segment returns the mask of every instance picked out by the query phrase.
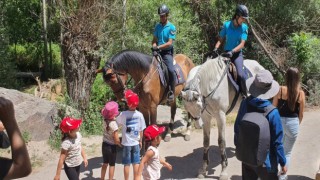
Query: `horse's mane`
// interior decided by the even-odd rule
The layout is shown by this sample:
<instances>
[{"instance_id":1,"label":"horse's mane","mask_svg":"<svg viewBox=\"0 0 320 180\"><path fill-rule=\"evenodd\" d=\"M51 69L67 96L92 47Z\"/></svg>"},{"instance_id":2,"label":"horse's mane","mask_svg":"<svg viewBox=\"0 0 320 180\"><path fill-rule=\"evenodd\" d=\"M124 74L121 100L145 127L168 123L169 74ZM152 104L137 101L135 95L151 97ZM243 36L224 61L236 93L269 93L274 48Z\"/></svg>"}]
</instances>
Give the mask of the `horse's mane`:
<instances>
[{"instance_id":1,"label":"horse's mane","mask_svg":"<svg viewBox=\"0 0 320 180\"><path fill-rule=\"evenodd\" d=\"M192 81L190 81L190 89L198 89L202 92L198 92L205 96L209 94L217 85L222 76L226 66L222 59L218 58L214 58L216 59L208 59L205 63L200 66Z\"/></svg>"},{"instance_id":2,"label":"horse's mane","mask_svg":"<svg viewBox=\"0 0 320 180\"><path fill-rule=\"evenodd\" d=\"M113 56L106 64L113 64L113 68L116 70L123 70L127 72L128 72L129 69L140 70L141 70L148 73L150 65L152 62L152 56L140 52L129 50L124 50Z\"/></svg>"}]
</instances>

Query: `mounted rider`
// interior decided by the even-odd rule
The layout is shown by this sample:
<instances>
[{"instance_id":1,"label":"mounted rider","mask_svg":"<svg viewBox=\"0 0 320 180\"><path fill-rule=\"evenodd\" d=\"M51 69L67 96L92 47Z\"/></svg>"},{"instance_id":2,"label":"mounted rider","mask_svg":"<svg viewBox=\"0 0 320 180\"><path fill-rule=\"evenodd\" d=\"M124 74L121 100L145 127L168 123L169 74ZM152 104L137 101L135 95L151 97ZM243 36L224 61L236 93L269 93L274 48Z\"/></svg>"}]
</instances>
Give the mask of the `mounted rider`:
<instances>
[{"instance_id":1,"label":"mounted rider","mask_svg":"<svg viewBox=\"0 0 320 180\"><path fill-rule=\"evenodd\" d=\"M224 48L222 49L226 52L226 56L230 58L232 63L235 64L238 78L237 79L240 90L244 96L247 96L246 82L245 75L243 69L243 58L242 49L243 49L248 36L248 27L245 23L249 17L249 13L248 8L244 5L237 5L234 16L231 20L224 22L223 26L219 34L218 40L215 46L214 52L217 53L217 49L220 47L221 43L225 40Z\"/></svg>"},{"instance_id":2,"label":"mounted rider","mask_svg":"<svg viewBox=\"0 0 320 180\"><path fill-rule=\"evenodd\" d=\"M174 25L170 22L168 20L169 12L169 8L164 4L158 8L158 13L160 17L160 23L156 24L153 36L152 45L152 52L159 51L162 58L168 69L169 75L169 81L168 86L169 84L168 102L170 103L174 101L175 83L174 73L173 58L174 49L173 47L174 41L176 38L176 29Z\"/></svg>"}]
</instances>

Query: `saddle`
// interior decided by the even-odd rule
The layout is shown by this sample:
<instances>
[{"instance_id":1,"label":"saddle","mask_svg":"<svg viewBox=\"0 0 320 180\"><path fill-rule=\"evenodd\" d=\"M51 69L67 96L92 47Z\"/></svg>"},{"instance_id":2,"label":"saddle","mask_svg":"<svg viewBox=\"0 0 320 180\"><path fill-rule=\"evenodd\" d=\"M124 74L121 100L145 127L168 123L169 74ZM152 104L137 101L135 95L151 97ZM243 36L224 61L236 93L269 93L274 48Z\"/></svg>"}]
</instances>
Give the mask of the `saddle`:
<instances>
[{"instance_id":1,"label":"saddle","mask_svg":"<svg viewBox=\"0 0 320 180\"><path fill-rule=\"evenodd\" d=\"M166 87L166 89L168 88L169 74L169 73L168 69L166 65L163 61L160 55L157 55L156 57L158 61L157 69L160 77L161 83L162 85ZM174 73L175 71L174 75L175 81L175 86L185 83L185 79L183 75L183 72L180 66L176 62L174 58L173 57Z\"/></svg>"},{"instance_id":2,"label":"saddle","mask_svg":"<svg viewBox=\"0 0 320 180\"><path fill-rule=\"evenodd\" d=\"M226 65L227 63L228 69L227 74L229 82L231 83L234 88L236 92L236 94L232 102L230 107L227 111L226 114L230 113L231 111L234 107L240 94L240 88L237 82L238 77L237 76L237 72L235 64L231 62L228 62L228 64L225 60ZM247 80L250 77L252 77L252 73L244 66L243 65L243 69L246 76L245 77Z\"/></svg>"},{"instance_id":3,"label":"saddle","mask_svg":"<svg viewBox=\"0 0 320 180\"><path fill-rule=\"evenodd\" d=\"M165 91L160 104L165 104L166 102L166 100L165 95L166 97L169 91L169 84L168 86L169 78L169 73L168 69L166 65L159 54L155 56L155 57L158 62L157 65L157 70L160 78L161 84L165 87ZM181 68L176 62L174 58L173 59L174 71L175 77L174 75L175 81L175 86L185 83L185 80L182 69Z\"/></svg>"}]
</instances>

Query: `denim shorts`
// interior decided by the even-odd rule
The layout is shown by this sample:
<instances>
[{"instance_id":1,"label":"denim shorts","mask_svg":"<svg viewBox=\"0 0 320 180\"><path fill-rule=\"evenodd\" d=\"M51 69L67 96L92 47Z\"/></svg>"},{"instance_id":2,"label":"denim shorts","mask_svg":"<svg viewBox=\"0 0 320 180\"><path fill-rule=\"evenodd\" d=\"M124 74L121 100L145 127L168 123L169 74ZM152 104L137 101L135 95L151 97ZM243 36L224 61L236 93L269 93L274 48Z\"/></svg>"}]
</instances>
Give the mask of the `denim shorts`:
<instances>
[{"instance_id":1,"label":"denim shorts","mask_svg":"<svg viewBox=\"0 0 320 180\"><path fill-rule=\"evenodd\" d=\"M123 165L136 164L140 164L140 146L138 145L134 145L136 146L124 146L122 156L122 163Z\"/></svg>"}]
</instances>

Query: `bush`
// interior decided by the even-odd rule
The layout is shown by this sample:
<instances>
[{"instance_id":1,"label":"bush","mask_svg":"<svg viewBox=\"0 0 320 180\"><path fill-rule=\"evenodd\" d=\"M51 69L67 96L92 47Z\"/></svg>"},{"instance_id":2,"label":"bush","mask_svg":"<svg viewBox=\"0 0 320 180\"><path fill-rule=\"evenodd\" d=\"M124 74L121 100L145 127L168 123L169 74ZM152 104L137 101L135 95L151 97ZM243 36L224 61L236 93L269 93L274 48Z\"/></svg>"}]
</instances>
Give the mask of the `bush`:
<instances>
[{"instance_id":1,"label":"bush","mask_svg":"<svg viewBox=\"0 0 320 180\"><path fill-rule=\"evenodd\" d=\"M82 126L85 131L85 133L90 134L102 134L102 129L103 131L102 125L102 121L101 110L104 106L106 102L110 100L115 98L112 91L109 86L106 85L103 80L102 75L103 74L98 74L93 85L91 92L91 96L89 107L86 112L85 115L85 121L84 121Z\"/></svg>"},{"instance_id":2,"label":"bush","mask_svg":"<svg viewBox=\"0 0 320 180\"><path fill-rule=\"evenodd\" d=\"M40 71L40 67L41 67L44 60L43 49L43 44L35 43L24 43L26 44L22 44L10 45L8 49L8 57L11 61L11 63L14 63L17 67L18 71L26 72L30 71L32 72L36 72ZM51 78L57 78L61 77L62 73L62 68L60 52L60 48L58 44L53 43L51 46L52 54L52 69ZM48 49L48 64L50 70L50 49Z\"/></svg>"},{"instance_id":3,"label":"bush","mask_svg":"<svg viewBox=\"0 0 320 180\"><path fill-rule=\"evenodd\" d=\"M295 33L290 37L289 42L289 48L292 54L292 58L286 63L290 66L297 67L300 71L302 74L302 80L305 84L307 80L312 78L311 74L317 74L320 70L320 39L310 33L301 32L299 33Z\"/></svg>"}]
</instances>

